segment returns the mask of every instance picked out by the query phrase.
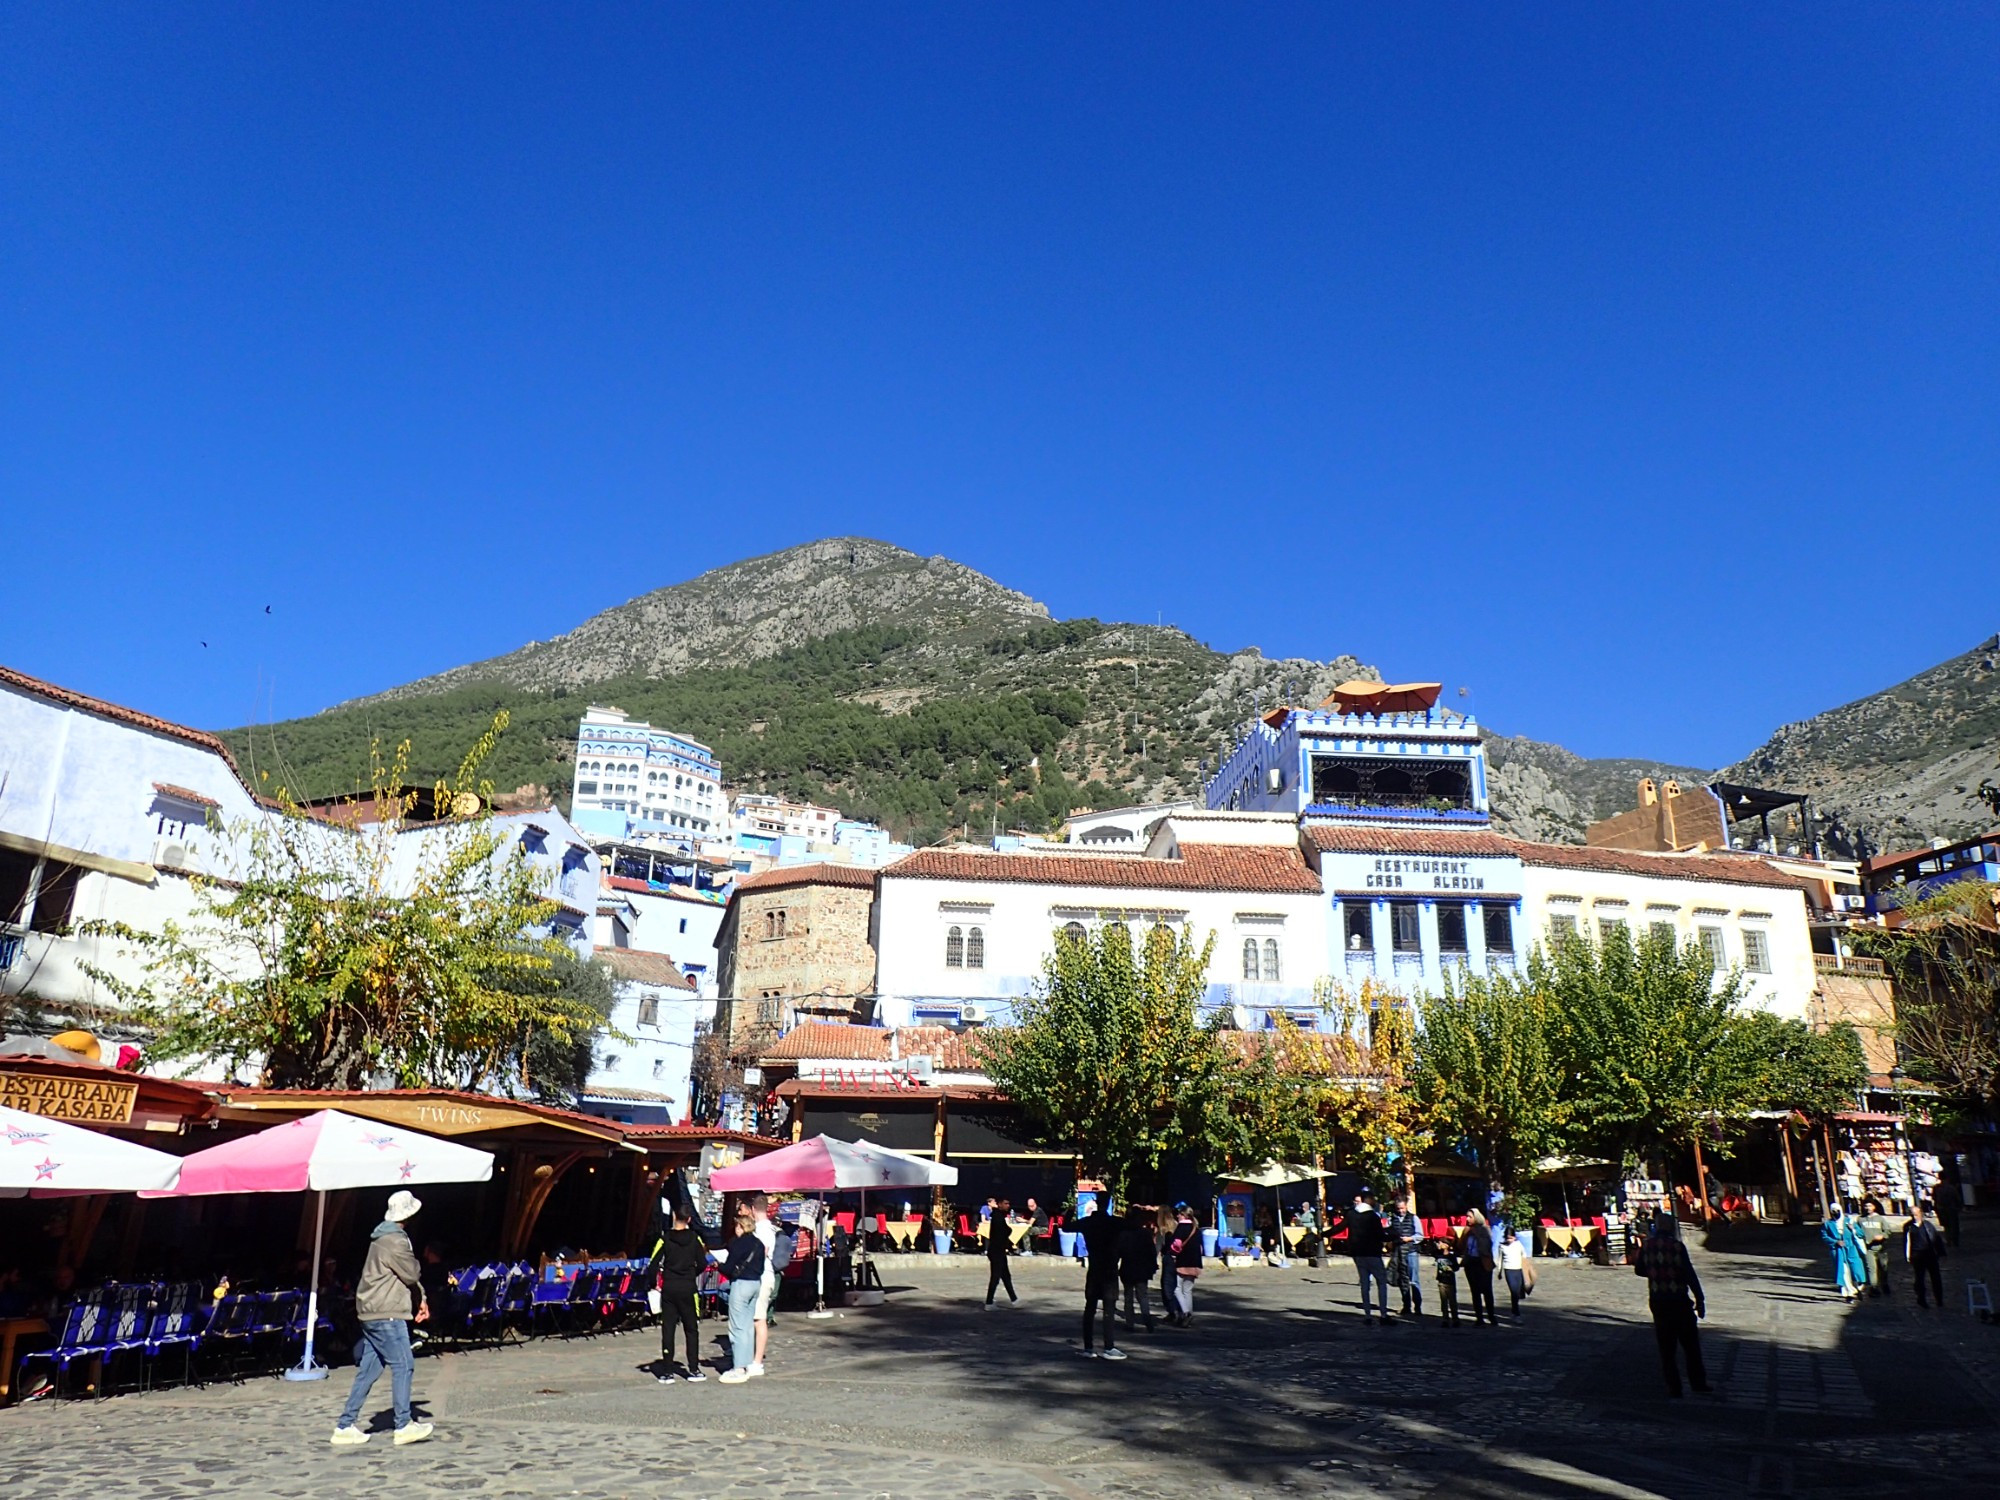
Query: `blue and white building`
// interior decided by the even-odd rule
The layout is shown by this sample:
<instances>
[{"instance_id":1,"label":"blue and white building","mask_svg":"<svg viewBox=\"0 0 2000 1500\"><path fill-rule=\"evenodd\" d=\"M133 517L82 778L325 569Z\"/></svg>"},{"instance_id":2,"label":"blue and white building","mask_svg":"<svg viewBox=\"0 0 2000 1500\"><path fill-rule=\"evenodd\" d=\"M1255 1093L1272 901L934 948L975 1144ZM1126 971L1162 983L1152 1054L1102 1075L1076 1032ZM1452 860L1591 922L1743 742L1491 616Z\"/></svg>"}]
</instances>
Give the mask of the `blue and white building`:
<instances>
[{"instance_id":1,"label":"blue and white building","mask_svg":"<svg viewBox=\"0 0 2000 1500\"><path fill-rule=\"evenodd\" d=\"M722 788L720 765L711 749L690 737L631 719L617 708L592 705L585 713L579 728L571 804L575 825L594 836L616 840L691 846L727 835L728 807Z\"/></svg>"},{"instance_id":2,"label":"blue and white building","mask_svg":"<svg viewBox=\"0 0 2000 1500\"><path fill-rule=\"evenodd\" d=\"M1486 761L1476 720L1437 706L1440 684L1345 683L1318 709L1279 707L1257 720L1204 788L1208 807L1284 813L1297 820L1302 849L1320 877L1326 900L1327 975L1352 990L1367 982L1407 993L1438 990L1451 969L1481 974L1512 969L1521 950L1522 879L1519 846L1491 832Z\"/></svg>"}]
</instances>

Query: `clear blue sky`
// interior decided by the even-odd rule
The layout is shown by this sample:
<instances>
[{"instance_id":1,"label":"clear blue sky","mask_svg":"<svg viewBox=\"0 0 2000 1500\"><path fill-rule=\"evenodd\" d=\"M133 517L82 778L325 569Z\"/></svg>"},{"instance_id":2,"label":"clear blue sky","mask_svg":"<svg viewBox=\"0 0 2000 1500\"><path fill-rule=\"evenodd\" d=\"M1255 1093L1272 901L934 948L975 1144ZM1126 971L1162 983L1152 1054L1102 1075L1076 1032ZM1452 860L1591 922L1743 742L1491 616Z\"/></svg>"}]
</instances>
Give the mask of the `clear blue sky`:
<instances>
[{"instance_id":1,"label":"clear blue sky","mask_svg":"<svg viewBox=\"0 0 2000 1500\"><path fill-rule=\"evenodd\" d=\"M1073 615L1168 620L1221 648L1360 657L1390 674L1468 685L1486 722L1581 750L1721 764L1790 720L1899 680L2000 628L2000 10L1980 5L1279 6L102 6L46 3L0 10L0 515L8 568L0 662L210 727L297 713L557 633L602 608L721 563L826 534L864 533L960 559Z\"/></svg>"}]
</instances>

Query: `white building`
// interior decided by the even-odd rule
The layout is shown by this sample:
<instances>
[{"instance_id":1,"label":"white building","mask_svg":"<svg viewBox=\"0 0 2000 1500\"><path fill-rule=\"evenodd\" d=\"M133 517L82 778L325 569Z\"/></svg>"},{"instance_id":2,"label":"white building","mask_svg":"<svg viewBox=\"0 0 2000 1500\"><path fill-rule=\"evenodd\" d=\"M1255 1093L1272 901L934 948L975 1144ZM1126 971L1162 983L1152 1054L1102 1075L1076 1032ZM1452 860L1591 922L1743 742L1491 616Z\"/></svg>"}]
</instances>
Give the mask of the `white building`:
<instances>
[{"instance_id":1,"label":"white building","mask_svg":"<svg viewBox=\"0 0 2000 1500\"><path fill-rule=\"evenodd\" d=\"M801 837L811 842L832 845L837 826L845 819L838 809L789 800L768 794L738 793L731 800L731 827L734 834L771 839L787 836Z\"/></svg>"},{"instance_id":2,"label":"white building","mask_svg":"<svg viewBox=\"0 0 2000 1500\"><path fill-rule=\"evenodd\" d=\"M1178 813L1194 811L1201 805L1193 800L1090 811L1075 811L1068 816L1063 833L1063 841L1071 844L1102 848L1108 852L1144 850L1163 818Z\"/></svg>"},{"instance_id":3,"label":"white building","mask_svg":"<svg viewBox=\"0 0 2000 1500\"><path fill-rule=\"evenodd\" d=\"M1720 975L1734 968L1742 970L1748 1003L1790 1018L1808 1017L1818 981L1812 948L1805 889L1801 879L1745 854L1647 853L1601 848L1518 843L1526 940L1537 943L1573 933L1596 940L1620 928L1635 940L1653 932L1671 932L1679 946L1698 941L1708 950Z\"/></svg>"},{"instance_id":4,"label":"white building","mask_svg":"<svg viewBox=\"0 0 2000 1500\"><path fill-rule=\"evenodd\" d=\"M917 851L881 871L876 911L878 1019L891 1026L938 1021L1007 1019L1013 1003L1038 981L1058 931L1091 932L1108 921L1192 931L1198 942L1214 937L1206 1005L1236 1008L1238 1025L1258 1027L1273 1010L1312 1020L1315 982L1326 970L1327 941L1320 881L1299 851L1296 823L1283 817L1197 815L1160 826L1147 853L1103 854L1050 845L1032 851L997 853L975 846Z\"/></svg>"},{"instance_id":5,"label":"white building","mask_svg":"<svg viewBox=\"0 0 2000 1500\"><path fill-rule=\"evenodd\" d=\"M242 868L244 834L257 823L282 815L252 793L223 743L210 735L0 667L0 992L29 995L81 1017L110 1012L116 1001L85 965L135 981L143 977L142 961L118 940L75 934L87 922L119 922L141 932L157 932L170 920L186 923L199 909L189 875L231 876ZM596 856L569 822L552 809L496 815L486 827L501 840L495 859L519 850L540 873L539 887L556 906L550 929L586 953L599 876ZM432 841L460 836L463 824L374 823L372 803L328 801L291 826L300 838L326 841L328 859L360 861L379 851L390 884L412 878ZM388 848L367 852L364 840L392 840Z\"/></svg>"},{"instance_id":6,"label":"white building","mask_svg":"<svg viewBox=\"0 0 2000 1500\"><path fill-rule=\"evenodd\" d=\"M578 827L597 835L648 842L695 842L723 830L727 817L719 764L710 748L688 737L631 719L619 709L592 705L580 723L572 791L572 815Z\"/></svg>"},{"instance_id":7,"label":"white building","mask_svg":"<svg viewBox=\"0 0 2000 1500\"><path fill-rule=\"evenodd\" d=\"M627 1042L600 1035L595 1045L592 1072L578 1100L583 1112L634 1125L671 1125L689 1117L693 1049L701 1004L693 987L670 955L631 949L602 949L599 954L616 976L616 1002L610 1028L630 1038Z\"/></svg>"},{"instance_id":8,"label":"white building","mask_svg":"<svg viewBox=\"0 0 2000 1500\"><path fill-rule=\"evenodd\" d=\"M619 901L632 914L626 947L673 955L677 967L702 997L712 1001L717 993L714 951L727 903L723 898L700 893L683 886L664 886L626 877L614 876L606 878L606 895ZM609 946L600 935L600 946Z\"/></svg>"}]
</instances>

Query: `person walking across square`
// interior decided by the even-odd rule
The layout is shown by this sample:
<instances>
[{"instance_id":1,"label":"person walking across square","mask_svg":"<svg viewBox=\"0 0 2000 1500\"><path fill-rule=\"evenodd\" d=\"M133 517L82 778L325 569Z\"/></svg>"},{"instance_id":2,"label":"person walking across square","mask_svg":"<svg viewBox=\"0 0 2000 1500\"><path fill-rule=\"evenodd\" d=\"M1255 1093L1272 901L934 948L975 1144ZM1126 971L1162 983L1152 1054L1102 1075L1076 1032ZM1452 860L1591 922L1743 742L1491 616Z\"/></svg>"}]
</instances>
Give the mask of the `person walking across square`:
<instances>
[{"instance_id":1,"label":"person walking across square","mask_svg":"<svg viewBox=\"0 0 2000 1500\"><path fill-rule=\"evenodd\" d=\"M1676 1351L1686 1360L1688 1384L1699 1394L1709 1390L1699 1339L1698 1322L1705 1317L1705 1298L1690 1257L1679 1236L1679 1225L1671 1214L1660 1213L1635 1261L1635 1274L1647 1279L1649 1306L1662 1368L1669 1394L1677 1399L1683 1393Z\"/></svg>"},{"instance_id":2,"label":"person walking across square","mask_svg":"<svg viewBox=\"0 0 2000 1500\"><path fill-rule=\"evenodd\" d=\"M422 1267L403 1225L421 1209L421 1201L405 1189L390 1195L383 1222L375 1227L355 1296L355 1311L362 1333L356 1348L357 1369L351 1391L330 1440L334 1446L357 1446L368 1442L369 1434L355 1425L368 1394L385 1368L391 1374L395 1444L400 1445L424 1441L432 1435L432 1423L413 1421L411 1409L414 1368L409 1324L427 1322L430 1309L422 1288Z\"/></svg>"},{"instance_id":3,"label":"person walking across square","mask_svg":"<svg viewBox=\"0 0 2000 1500\"><path fill-rule=\"evenodd\" d=\"M1009 1226L1007 1204L1002 1202L990 1216L986 1251L989 1262L989 1280L983 1305L988 1309L993 1307L997 1289L1004 1284L1011 1304L1019 1302L1011 1277L1009 1262L1012 1237Z\"/></svg>"},{"instance_id":4,"label":"person walking across square","mask_svg":"<svg viewBox=\"0 0 2000 1500\"><path fill-rule=\"evenodd\" d=\"M1905 1231L1905 1257L1914 1275L1916 1296L1920 1308L1927 1308L1930 1304L1926 1296L1927 1281L1940 1311L1944 1305L1941 1276L1941 1261L1945 1252L1945 1238L1936 1225L1927 1219L1922 1201L1913 1206L1912 1217Z\"/></svg>"}]
</instances>

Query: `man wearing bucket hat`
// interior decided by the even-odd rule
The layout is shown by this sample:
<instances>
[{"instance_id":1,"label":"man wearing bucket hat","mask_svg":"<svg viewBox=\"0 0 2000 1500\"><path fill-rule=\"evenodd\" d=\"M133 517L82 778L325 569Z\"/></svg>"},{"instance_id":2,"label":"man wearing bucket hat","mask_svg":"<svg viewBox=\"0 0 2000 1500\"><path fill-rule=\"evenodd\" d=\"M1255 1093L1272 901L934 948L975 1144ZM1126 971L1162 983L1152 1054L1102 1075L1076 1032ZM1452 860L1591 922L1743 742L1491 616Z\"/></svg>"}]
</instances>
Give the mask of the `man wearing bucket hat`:
<instances>
[{"instance_id":1,"label":"man wearing bucket hat","mask_svg":"<svg viewBox=\"0 0 2000 1500\"><path fill-rule=\"evenodd\" d=\"M391 1375L396 1445L420 1442L432 1436L431 1423L411 1421L411 1398L414 1368L409 1330L410 1321L425 1322L430 1312L421 1286L421 1266L403 1225L421 1209L421 1202L406 1189L390 1195L383 1222L372 1231L370 1247L356 1291L355 1310L363 1334L356 1347L357 1370L354 1384L330 1441L337 1446L355 1446L368 1442L368 1434L355 1425L367 1395L386 1366Z\"/></svg>"}]
</instances>

